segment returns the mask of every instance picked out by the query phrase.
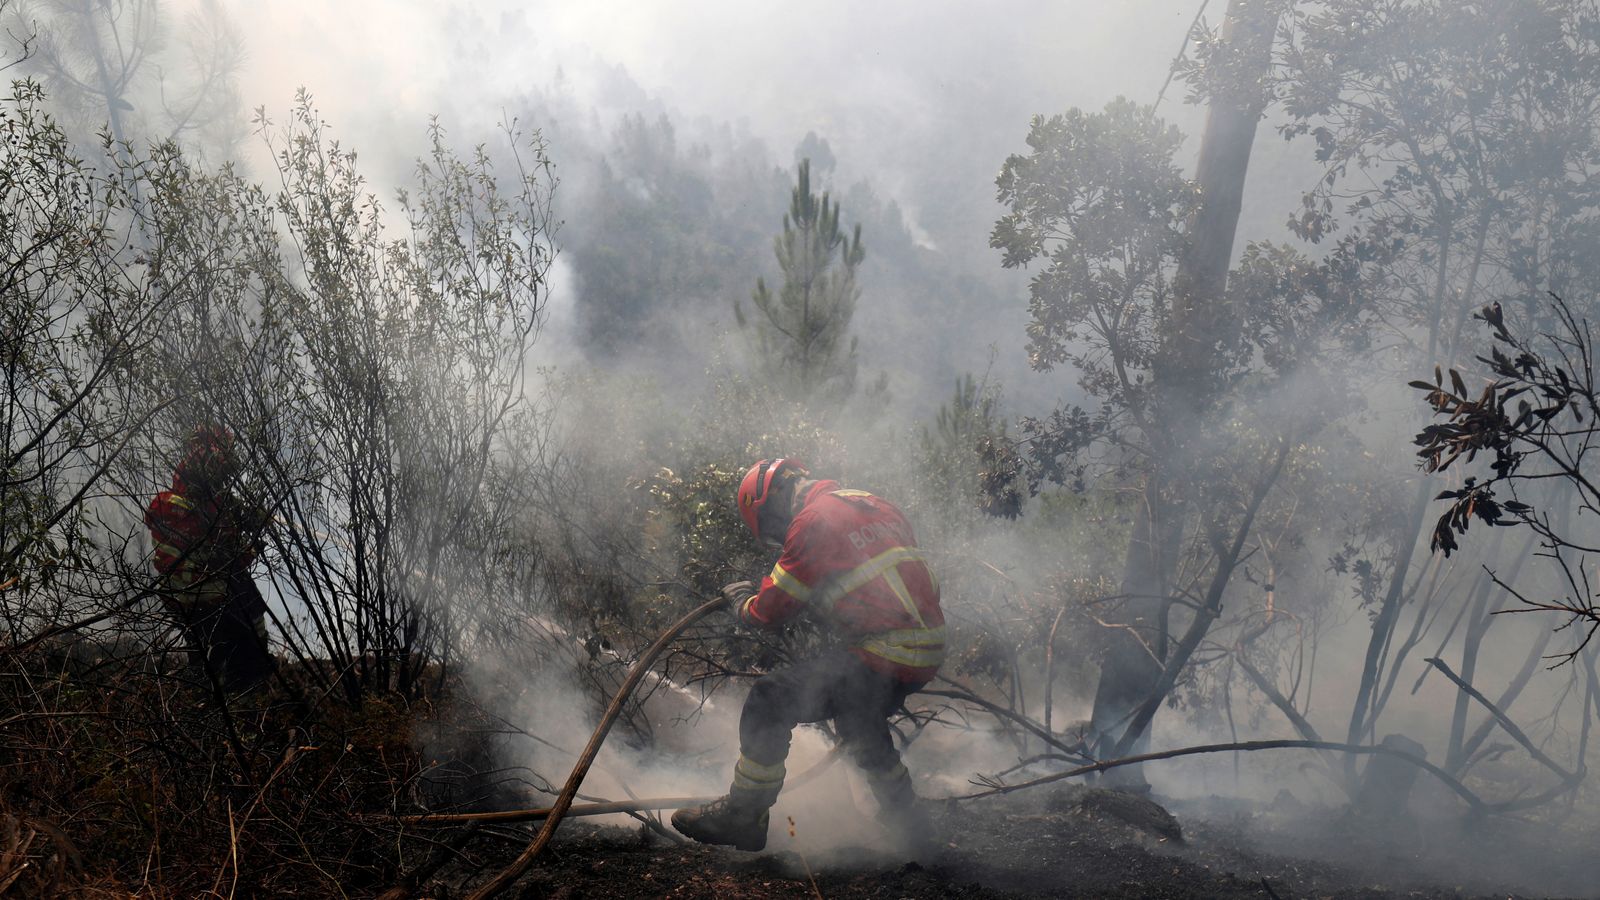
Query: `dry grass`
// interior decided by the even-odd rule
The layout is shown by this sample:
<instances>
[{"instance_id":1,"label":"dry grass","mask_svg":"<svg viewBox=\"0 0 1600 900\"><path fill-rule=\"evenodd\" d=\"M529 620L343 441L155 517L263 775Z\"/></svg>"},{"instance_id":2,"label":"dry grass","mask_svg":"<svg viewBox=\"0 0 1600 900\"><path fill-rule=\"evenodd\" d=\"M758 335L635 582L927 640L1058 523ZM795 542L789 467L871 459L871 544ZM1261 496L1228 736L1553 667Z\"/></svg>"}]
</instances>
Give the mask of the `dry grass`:
<instances>
[{"instance_id":1,"label":"dry grass","mask_svg":"<svg viewBox=\"0 0 1600 900\"><path fill-rule=\"evenodd\" d=\"M0 676L0 896L150 897L319 896L373 892L395 879L412 853L426 851L427 845L362 813L418 811L429 782L413 737L420 721L436 736L442 729L436 705L375 696L354 709L335 698L310 697L293 671L248 696L227 699L191 670L164 670L145 654L84 659L82 654L37 653L8 661Z\"/></svg>"}]
</instances>

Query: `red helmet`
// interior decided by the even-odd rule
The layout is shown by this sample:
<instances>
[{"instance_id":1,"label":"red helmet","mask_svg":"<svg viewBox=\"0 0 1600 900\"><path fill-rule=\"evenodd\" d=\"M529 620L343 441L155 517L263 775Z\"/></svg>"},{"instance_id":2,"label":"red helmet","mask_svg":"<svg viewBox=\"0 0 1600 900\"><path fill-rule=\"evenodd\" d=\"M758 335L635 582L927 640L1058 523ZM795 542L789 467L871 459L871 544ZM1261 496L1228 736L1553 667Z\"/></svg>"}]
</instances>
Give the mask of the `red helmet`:
<instances>
[{"instance_id":1,"label":"red helmet","mask_svg":"<svg viewBox=\"0 0 1600 900\"><path fill-rule=\"evenodd\" d=\"M218 487L233 474L237 465L234 448L235 439L233 433L225 427L210 425L200 425L188 438L185 445L185 455L178 467L178 476L188 482L209 487Z\"/></svg>"},{"instance_id":2,"label":"red helmet","mask_svg":"<svg viewBox=\"0 0 1600 900\"><path fill-rule=\"evenodd\" d=\"M739 512L755 537L761 539L759 520L760 512L773 493L774 486L780 474L790 471L800 476L806 476L810 474L805 465L788 457L774 460L762 460L751 467L744 476L738 492L738 502Z\"/></svg>"}]
</instances>

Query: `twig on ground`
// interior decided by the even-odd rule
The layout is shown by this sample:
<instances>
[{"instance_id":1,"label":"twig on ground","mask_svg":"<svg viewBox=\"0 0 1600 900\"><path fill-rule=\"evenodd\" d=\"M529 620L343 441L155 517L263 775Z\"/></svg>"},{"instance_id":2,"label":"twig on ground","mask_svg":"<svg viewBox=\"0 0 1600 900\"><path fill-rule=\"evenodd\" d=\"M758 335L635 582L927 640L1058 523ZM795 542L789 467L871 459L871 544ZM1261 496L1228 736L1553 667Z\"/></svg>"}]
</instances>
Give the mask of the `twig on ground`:
<instances>
[{"instance_id":1,"label":"twig on ground","mask_svg":"<svg viewBox=\"0 0 1600 900\"><path fill-rule=\"evenodd\" d=\"M652 831L665 838L671 843L682 844L686 842L684 838L673 831L664 827L659 820L659 816L648 815L641 811L628 811L626 814L640 822ZM630 789L626 783L618 780L619 786L631 801L639 802L640 798Z\"/></svg>"},{"instance_id":2,"label":"twig on ground","mask_svg":"<svg viewBox=\"0 0 1600 900\"><path fill-rule=\"evenodd\" d=\"M410 826L427 825L449 825L475 822L486 823L504 823L542 820L550 815L551 807L541 807L516 810L456 813L432 813L396 816L384 815L383 819ZM668 797L664 798L633 798L627 801L601 801L571 806L566 815L577 817L632 813L653 810L673 809L704 804L716 798L704 797ZM839 748L835 747L812 767L785 784L784 795L798 789L826 772L840 757Z\"/></svg>"},{"instance_id":3,"label":"twig on ground","mask_svg":"<svg viewBox=\"0 0 1600 900\"><path fill-rule=\"evenodd\" d=\"M411 892L420 887L441 868L453 855L457 855L462 848L481 826L479 822L469 822L448 840L438 845L422 864L410 872L403 874L398 885L379 895L377 900L405 900Z\"/></svg>"},{"instance_id":4,"label":"twig on ground","mask_svg":"<svg viewBox=\"0 0 1600 900\"><path fill-rule=\"evenodd\" d=\"M1349 744L1325 741L1287 740L1265 740L1201 745L1098 762L1013 785L1003 785L970 794L946 798L950 800L973 800L1009 793L1082 775L1140 763L1206 753L1279 749L1325 749L1355 754L1395 756L1429 772L1464 799L1476 814L1496 811L1459 781L1441 768L1415 756L1387 747Z\"/></svg>"},{"instance_id":5,"label":"twig on ground","mask_svg":"<svg viewBox=\"0 0 1600 900\"><path fill-rule=\"evenodd\" d=\"M979 707L999 718L1005 719L1022 727L1062 753L1083 761L1092 761L1092 757L1085 754L1081 745L1075 746L1067 744L1030 719L982 698L959 683L937 675L938 680L959 689L954 691L923 689L919 694L963 701Z\"/></svg>"},{"instance_id":6,"label":"twig on ground","mask_svg":"<svg viewBox=\"0 0 1600 900\"><path fill-rule=\"evenodd\" d=\"M818 887L815 877L803 852L796 850L796 855L800 858L808 879L814 897L818 900L823 900L823 896ZM796 838L796 824L792 815L787 817L789 835L792 841Z\"/></svg>"}]
</instances>

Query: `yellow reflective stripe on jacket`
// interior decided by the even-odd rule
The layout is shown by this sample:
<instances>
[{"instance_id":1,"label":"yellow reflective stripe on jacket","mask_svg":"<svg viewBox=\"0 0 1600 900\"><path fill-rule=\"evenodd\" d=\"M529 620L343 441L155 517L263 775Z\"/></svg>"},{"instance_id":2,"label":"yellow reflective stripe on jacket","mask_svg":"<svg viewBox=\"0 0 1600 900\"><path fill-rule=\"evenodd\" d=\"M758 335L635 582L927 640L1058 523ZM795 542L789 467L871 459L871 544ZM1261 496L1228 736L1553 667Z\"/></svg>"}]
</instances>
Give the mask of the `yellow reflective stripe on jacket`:
<instances>
[{"instance_id":1,"label":"yellow reflective stripe on jacket","mask_svg":"<svg viewBox=\"0 0 1600 900\"><path fill-rule=\"evenodd\" d=\"M779 564L775 564L770 574L771 579L775 585L801 602L810 602L812 590Z\"/></svg>"},{"instance_id":2,"label":"yellow reflective stripe on jacket","mask_svg":"<svg viewBox=\"0 0 1600 900\"><path fill-rule=\"evenodd\" d=\"M883 573L883 577L911 617L917 622L918 626L925 626L925 621L915 603L896 566L889 568Z\"/></svg>"},{"instance_id":3,"label":"yellow reflective stripe on jacket","mask_svg":"<svg viewBox=\"0 0 1600 900\"><path fill-rule=\"evenodd\" d=\"M924 558L918 548L902 546L889 549L851 570L830 580L822 591L820 598L829 609L841 599L905 562L923 562ZM920 622L921 617L910 597L909 592L901 593L905 586L901 583L897 592L911 615Z\"/></svg>"},{"instance_id":4,"label":"yellow reflective stripe on jacket","mask_svg":"<svg viewBox=\"0 0 1600 900\"><path fill-rule=\"evenodd\" d=\"M181 570L193 573L203 573L208 576L219 574L210 567L218 564L212 553L207 550L192 548L186 551L174 545L159 541L152 541L155 553L167 555L176 561L169 575Z\"/></svg>"},{"instance_id":5,"label":"yellow reflective stripe on jacket","mask_svg":"<svg viewBox=\"0 0 1600 900\"><path fill-rule=\"evenodd\" d=\"M182 589L193 588L208 582L214 582L219 586L224 584L226 580L220 573L208 570L194 562L185 562L174 567L162 576L170 586Z\"/></svg>"},{"instance_id":6,"label":"yellow reflective stripe on jacket","mask_svg":"<svg viewBox=\"0 0 1600 900\"><path fill-rule=\"evenodd\" d=\"M173 545L159 541L153 541L155 553L167 555L175 559L179 559L183 558L183 551Z\"/></svg>"},{"instance_id":7,"label":"yellow reflective stripe on jacket","mask_svg":"<svg viewBox=\"0 0 1600 900\"><path fill-rule=\"evenodd\" d=\"M864 651L896 664L916 668L930 668L939 666L945 659L945 627L941 625L934 628L903 629L877 633L866 636L855 645Z\"/></svg>"}]
</instances>

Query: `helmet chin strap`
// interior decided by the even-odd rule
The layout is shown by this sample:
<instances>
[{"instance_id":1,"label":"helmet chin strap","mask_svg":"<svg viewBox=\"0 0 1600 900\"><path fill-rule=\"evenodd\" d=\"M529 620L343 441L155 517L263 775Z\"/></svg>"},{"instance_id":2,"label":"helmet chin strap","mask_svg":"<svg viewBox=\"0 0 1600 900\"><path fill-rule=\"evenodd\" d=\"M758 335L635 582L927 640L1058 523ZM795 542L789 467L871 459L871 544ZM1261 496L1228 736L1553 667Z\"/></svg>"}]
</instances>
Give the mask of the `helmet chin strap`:
<instances>
[{"instance_id":1,"label":"helmet chin strap","mask_svg":"<svg viewBox=\"0 0 1600 900\"><path fill-rule=\"evenodd\" d=\"M803 502L804 495L816 481L802 476L794 480L782 488L789 494L785 499L787 508L780 521L772 523L774 527L762 529L761 541L764 546L774 549L782 547L789 527Z\"/></svg>"},{"instance_id":2,"label":"helmet chin strap","mask_svg":"<svg viewBox=\"0 0 1600 900\"><path fill-rule=\"evenodd\" d=\"M785 513L780 513L774 508L769 506L768 510L764 510L760 540L761 544L768 548L777 548L783 545L789 525L792 520L792 508Z\"/></svg>"}]
</instances>

